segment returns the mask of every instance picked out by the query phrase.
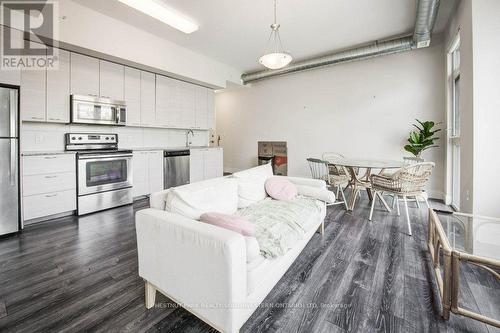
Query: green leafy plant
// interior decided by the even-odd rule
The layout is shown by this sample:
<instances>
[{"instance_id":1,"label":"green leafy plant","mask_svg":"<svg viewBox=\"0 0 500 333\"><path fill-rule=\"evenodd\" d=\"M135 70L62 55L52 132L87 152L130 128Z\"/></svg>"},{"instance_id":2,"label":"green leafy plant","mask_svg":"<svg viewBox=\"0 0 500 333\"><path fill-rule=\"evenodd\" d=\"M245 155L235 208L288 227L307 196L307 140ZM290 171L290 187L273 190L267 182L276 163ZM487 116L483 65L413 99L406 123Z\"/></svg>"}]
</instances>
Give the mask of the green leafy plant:
<instances>
[{"instance_id":1,"label":"green leafy plant","mask_svg":"<svg viewBox=\"0 0 500 333\"><path fill-rule=\"evenodd\" d=\"M406 145L405 144L404 149L417 157L420 157L421 153L426 150L430 148L439 147L434 142L440 138L434 135L442 129L434 129L434 126L438 124L431 121L427 121L423 122L417 119L416 120L419 125L414 124L412 125L419 130L410 132L409 138L406 140L410 143Z\"/></svg>"}]
</instances>

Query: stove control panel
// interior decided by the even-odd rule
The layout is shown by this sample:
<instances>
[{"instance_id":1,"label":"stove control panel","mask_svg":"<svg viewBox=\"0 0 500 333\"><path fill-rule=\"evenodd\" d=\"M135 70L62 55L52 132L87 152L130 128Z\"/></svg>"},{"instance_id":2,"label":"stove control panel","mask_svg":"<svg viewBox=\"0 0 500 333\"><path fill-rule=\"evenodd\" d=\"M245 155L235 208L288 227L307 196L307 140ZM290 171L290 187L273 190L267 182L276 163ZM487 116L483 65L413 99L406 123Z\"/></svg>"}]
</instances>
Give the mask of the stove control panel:
<instances>
[{"instance_id":1,"label":"stove control panel","mask_svg":"<svg viewBox=\"0 0 500 333\"><path fill-rule=\"evenodd\" d=\"M65 137L66 150L71 151L91 150L95 150L118 149L118 134L109 134L87 133L67 133Z\"/></svg>"},{"instance_id":2,"label":"stove control panel","mask_svg":"<svg viewBox=\"0 0 500 333\"><path fill-rule=\"evenodd\" d=\"M101 144L118 143L118 134L95 134L73 133L67 133L66 136L66 144Z\"/></svg>"}]
</instances>

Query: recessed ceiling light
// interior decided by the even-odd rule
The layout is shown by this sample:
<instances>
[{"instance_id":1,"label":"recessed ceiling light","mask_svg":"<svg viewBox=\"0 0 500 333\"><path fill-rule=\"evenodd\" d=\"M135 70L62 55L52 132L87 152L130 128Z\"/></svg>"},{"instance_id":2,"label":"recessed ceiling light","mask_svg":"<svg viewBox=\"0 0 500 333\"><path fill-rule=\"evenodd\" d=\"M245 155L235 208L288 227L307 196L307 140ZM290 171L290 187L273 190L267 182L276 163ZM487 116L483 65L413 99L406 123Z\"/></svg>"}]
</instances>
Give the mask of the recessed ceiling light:
<instances>
[{"instance_id":1,"label":"recessed ceiling light","mask_svg":"<svg viewBox=\"0 0 500 333\"><path fill-rule=\"evenodd\" d=\"M184 16L169 8L164 5L157 0L117 0L122 3L127 5L164 23L187 34L189 34L199 29L199 26Z\"/></svg>"}]
</instances>

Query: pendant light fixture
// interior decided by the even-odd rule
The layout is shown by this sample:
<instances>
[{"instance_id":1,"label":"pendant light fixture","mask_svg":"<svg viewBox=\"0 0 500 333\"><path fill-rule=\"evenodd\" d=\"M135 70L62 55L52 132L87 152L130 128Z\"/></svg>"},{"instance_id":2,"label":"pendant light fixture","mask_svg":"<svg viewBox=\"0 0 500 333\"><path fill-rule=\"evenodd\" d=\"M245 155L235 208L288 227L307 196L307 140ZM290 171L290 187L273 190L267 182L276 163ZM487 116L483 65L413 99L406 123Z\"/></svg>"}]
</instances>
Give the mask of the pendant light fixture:
<instances>
[{"instance_id":1,"label":"pendant light fixture","mask_svg":"<svg viewBox=\"0 0 500 333\"><path fill-rule=\"evenodd\" d=\"M277 5L276 0L274 0L274 22L271 26L271 33L268 41L269 47L269 52L261 57L260 56L259 62L264 66L270 69L279 69L284 67L288 65L292 60L292 56L284 51L283 48L279 33L280 26L277 22Z\"/></svg>"}]
</instances>

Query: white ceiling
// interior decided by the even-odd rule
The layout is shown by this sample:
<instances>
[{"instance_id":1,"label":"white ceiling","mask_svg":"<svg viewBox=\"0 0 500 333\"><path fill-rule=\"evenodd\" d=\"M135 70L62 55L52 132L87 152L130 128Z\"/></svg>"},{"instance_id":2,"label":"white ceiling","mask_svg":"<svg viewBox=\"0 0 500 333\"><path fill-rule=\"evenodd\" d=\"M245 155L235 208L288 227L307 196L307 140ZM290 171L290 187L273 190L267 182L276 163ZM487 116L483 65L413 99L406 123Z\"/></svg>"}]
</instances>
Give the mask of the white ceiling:
<instances>
[{"instance_id":1,"label":"white ceiling","mask_svg":"<svg viewBox=\"0 0 500 333\"><path fill-rule=\"evenodd\" d=\"M258 59L266 49L268 36L273 18L273 0L161 0L166 4L199 24L200 29L192 34L186 35L115 0L73 0L80 4L119 20L127 22L139 28L244 71L259 69ZM278 0L278 21L281 25L280 33L285 48L296 59L303 58L383 38L412 32L416 13L416 0ZM456 0L442 1L436 31L443 29Z\"/></svg>"}]
</instances>

